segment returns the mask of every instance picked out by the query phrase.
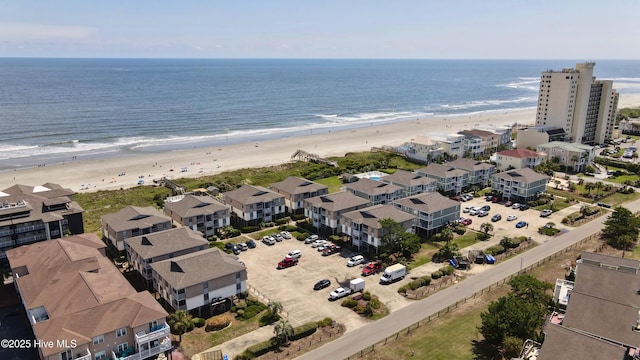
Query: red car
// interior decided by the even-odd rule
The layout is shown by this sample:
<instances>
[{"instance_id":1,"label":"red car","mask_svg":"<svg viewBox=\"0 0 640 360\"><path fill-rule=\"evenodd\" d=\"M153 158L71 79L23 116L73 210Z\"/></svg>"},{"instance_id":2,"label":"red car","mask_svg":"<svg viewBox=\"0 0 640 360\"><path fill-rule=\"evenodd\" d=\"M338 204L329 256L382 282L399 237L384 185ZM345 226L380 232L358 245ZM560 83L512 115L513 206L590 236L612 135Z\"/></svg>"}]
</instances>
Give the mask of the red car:
<instances>
[{"instance_id":1,"label":"red car","mask_svg":"<svg viewBox=\"0 0 640 360\"><path fill-rule=\"evenodd\" d=\"M278 269L282 269L290 267L297 265L298 261L298 259L288 258L286 258L284 259L278 263L277 268Z\"/></svg>"},{"instance_id":2,"label":"red car","mask_svg":"<svg viewBox=\"0 0 640 360\"><path fill-rule=\"evenodd\" d=\"M329 246L324 248L322 252L323 257L324 256L328 256L338 252L341 250L341 247L333 244Z\"/></svg>"},{"instance_id":3,"label":"red car","mask_svg":"<svg viewBox=\"0 0 640 360\"><path fill-rule=\"evenodd\" d=\"M373 262L368 264L363 268L362 273L363 276L366 276L374 274L380 271L382 267L381 264L375 263L374 264Z\"/></svg>"},{"instance_id":4,"label":"red car","mask_svg":"<svg viewBox=\"0 0 640 360\"><path fill-rule=\"evenodd\" d=\"M460 222L462 223L462 224L466 226L470 225L472 223L472 219L468 218L466 218Z\"/></svg>"}]
</instances>

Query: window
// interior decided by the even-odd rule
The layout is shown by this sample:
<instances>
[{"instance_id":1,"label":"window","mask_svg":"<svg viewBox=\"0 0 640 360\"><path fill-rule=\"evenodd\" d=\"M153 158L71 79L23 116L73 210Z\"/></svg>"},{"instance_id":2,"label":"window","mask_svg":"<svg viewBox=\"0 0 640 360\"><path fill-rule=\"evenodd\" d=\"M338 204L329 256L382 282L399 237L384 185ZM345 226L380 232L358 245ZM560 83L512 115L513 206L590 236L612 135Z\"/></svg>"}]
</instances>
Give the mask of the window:
<instances>
[{"instance_id":1,"label":"window","mask_svg":"<svg viewBox=\"0 0 640 360\"><path fill-rule=\"evenodd\" d=\"M93 344L96 345L104 342L104 337L103 335L99 335L99 336L93 338Z\"/></svg>"},{"instance_id":2,"label":"window","mask_svg":"<svg viewBox=\"0 0 640 360\"><path fill-rule=\"evenodd\" d=\"M116 337L121 337L126 335L127 331L126 327L122 327L124 328L117 329L116 333Z\"/></svg>"},{"instance_id":3,"label":"window","mask_svg":"<svg viewBox=\"0 0 640 360\"><path fill-rule=\"evenodd\" d=\"M106 358L106 351L101 351L96 353L95 352L94 359L97 360L105 360Z\"/></svg>"},{"instance_id":4,"label":"window","mask_svg":"<svg viewBox=\"0 0 640 360\"><path fill-rule=\"evenodd\" d=\"M118 353L122 353L128 349L128 343L122 343L124 344L120 344L116 347L118 348Z\"/></svg>"},{"instance_id":5,"label":"window","mask_svg":"<svg viewBox=\"0 0 640 360\"><path fill-rule=\"evenodd\" d=\"M71 350L66 350L68 351L61 352L59 355L59 359L62 360L72 360L73 358Z\"/></svg>"}]
</instances>

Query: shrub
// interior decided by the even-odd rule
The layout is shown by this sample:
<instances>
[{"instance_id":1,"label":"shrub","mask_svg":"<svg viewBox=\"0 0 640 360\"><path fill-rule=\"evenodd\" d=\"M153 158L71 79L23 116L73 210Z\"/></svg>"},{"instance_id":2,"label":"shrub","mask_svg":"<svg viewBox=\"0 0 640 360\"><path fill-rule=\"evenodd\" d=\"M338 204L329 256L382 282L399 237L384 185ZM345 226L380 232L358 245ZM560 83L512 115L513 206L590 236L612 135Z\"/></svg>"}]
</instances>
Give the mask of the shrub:
<instances>
[{"instance_id":1,"label":"shrub","mask_svg":"<svg viewBox=\"0 0 640 360\"><path fill-rule=\"evenodd\" d=\"M371 294L367 291L366 291L363 296L363 300L367 301L371 300Z\"/></svg>"},{"instance_id":2,"label":"shrub","mask_svg":"<svg viewBox=\"0 0 640 360\"><path fill-rule=\"evenodd\" d=\"M196 327L200 328L204 326L206 321L204 320L206 319L195 317L197 318L193 318L192 321L195 327Z\"/></svg>"},{"instance_id":3,"label":"shrub","mask_svg":"<svg viewBox=\"0 0 640 360\"><path fill-rule=\"evenodd\" d=\"M503 253L507 250L501 245L496 245L485 250L485 253L492 255L498 255Z\"/></svg>"},{"instance_id":4,"label":"shrub","mask_svg":"<svg viewBox=\"0 0 640 360\"><path fill-rule=\"evenodd\" d=\"M241 231L237 229L233 229L230 233L230 237L236 237L241 235Z\"/></svg>"},{"instance_id":5,"label":"shrub","mask_svg":"<svg viewBox=\"0 0 640 360\"><path fill-rule=\"evenodd\" d=\"M317 322L317 326L320 327L324 327L331 326L333 323L333 319L329 317L324 318L324 319Z\"/></svg>"},{"instance_id":6,"label":"shrub","mask_svg":"<svg viewBox=\"0 0 640 360\"><path fill-rule=\"evenodd\" d=\"M245 311L242 309L237 309L236 314L236 318L241 318L241 320L244 316Z\"/></svg>"},{"instance_id":7,"label":"shrub","mask_svg":"<svg viewBox=\"0 0 640 360\"><path fill-rule=\"evenodd\" d=\"M253 345L247 348L245 352L253 358L263 355L273 350L277 349L279 344L276 339L272 338L272 339Z\"/></svg>"},{"instance_id":8,"label":"shrub","mask_svg":"<svg viewBox=\"0 0 640 360\"><path fill-rule=\"evenodd\" d=\"M432 279L438 279L442 277L443 275L441 271L436 271L432 273L431 276Z\"/></svg>"},{"instance_id":9,"label":"shrub","mask_svg":"<svg viewBox=\"0 0 640 360\"><path fill-rule=\"evenodd\" d=\"M303 338L312 334L316 331L318 326L317 322L310 322L294 328L294 330L293 335L289 338L292 340L297 340Z\"/></svg>"},{"instance_id":10,"label":"shrub","mask_svg":"<svg viewBox=\"0 0 640 360\"><path fill-rule=\"evenodd\" d=\"M454 273L455 269L450 265L443 267L439 269L440 273L441 271L443 275L450 275Z\"/></svg>"},{"instance_id":11,"label":"shrub","mask_svg":"<svg viewBox=\"0 0 640 360\"><path fill-rule=\"evenodd\" d=\"M209 332L212 331L218 331L223 329L227 327L231 322L231 318L227 315L223 315L217 316L211 318L206 321L206 324L205 331Z\"/></svg>"},{"instance_id":12,"label":"shrub","mask_svg":"<svg viewBox=\"0 0 640 360\"><path fill-rule=\"evenodd\" d=\"M245 302L238 302L235 307L239 310L243 310L247 308L247 303Z\"/></svg>"},{"instance_id":13,"label":"shrub","mask_svg":"<svg viewBox=\"0 0 640 360\"><path fill-rule=\"evenodd\" d=\"M297 240L301 240L302 241L309 237L310 235L310 234L306 232L302 232L304 233L300 233L297 237Z\"/></svg>"},{"instance_id":14,"label":"shrub","mask_svg":"<svg viewBox=\"0 0 640 360\"><path fill-rule=\"evenodd\" d=\"M280 319L279 315L273 313L272 311L268 310L264 315L260 317L259 322L260 327L264 326L269 325L274 323Z\"/></svg>"},{"instance_id":15,"label":"shrub","mask_svg":"<svg viewBox=\"0 0 640 360\"><path fill-rule=\"evenodd\" d=\"M294 221L305 220L306 218L307 217L303 214L294 214L296 215L292 215L291 217Z\"/></svg>"},{"instance_id":16,"label":"shrub","mask_svg":"<svg viewBox=\"0 0 640 360\"><path fill-rule=\"evenodd\" d=\"M464 225L460 224L453 229L453 232L459 235L464 235L466 231L466 227Z\"/></svg>"},{"instance_id":17,"label":"shrub","mask_svg":"<svg viewBox=\"0 0 640 360\"><path fill-rule=\"evenodd\" d=\"M275 224L279 225L283 225L289 223L287 222L291 221L291 217L286 217L279 219L275 221Z\"/></svg>"},{"instance_id":18,"label":"shrub","mask_svg":"<svg viewBox=\"0 0 640 360\"><path fill-rule=\"evenodd\" d=\"M405 295L408 289L409 291L409 285L407 285L409 284L401 286L398 290L398 293L405 293Z\"/></svg>"},{"instance_id":19,"label":"shrub","mask_svg":"<svg viewBox=\"0 0 640 360\"><path fill-rule=\"evenodd\" d=\"M358 301L357 301L353 299L349 298L344 300L343 301L341 305L341 306L345 307L352 308L356 307L358 305Z\"/></svg>"},{"instance_id":20,"label":"shrub","mask_svg":"<svg viewBox=\"0 0 640 360\"><path fill-rule=\"evenodd\" d=\"M285 225L285 229L283 230L290 232L294 232L298 230L297 226L293 225Z\"/></svg>"},{"instance_id":21,"label":"shrub","mask_svg":"<svg viewBox=\"0 0 640 360\"><path fill-rule=\"evenodd\" d=\"M244 311L243 316L242 314L242 319L245 320L249 319L255 316L264 310L267 307L263 304L262 303L263 306L252 304L247 307Z\"/></svg>"},{"instance_id":22,"label":"shrub","mask_svg":"<svg viewBox=\"0 0 640 360\"><path fill-rule=\"evenodd\" d=\"M246 226L244 227L243 227L239 230L243 233L250 233L255 232L260 230L260 227L258 226Z\"/></svg>"}]
</instances>

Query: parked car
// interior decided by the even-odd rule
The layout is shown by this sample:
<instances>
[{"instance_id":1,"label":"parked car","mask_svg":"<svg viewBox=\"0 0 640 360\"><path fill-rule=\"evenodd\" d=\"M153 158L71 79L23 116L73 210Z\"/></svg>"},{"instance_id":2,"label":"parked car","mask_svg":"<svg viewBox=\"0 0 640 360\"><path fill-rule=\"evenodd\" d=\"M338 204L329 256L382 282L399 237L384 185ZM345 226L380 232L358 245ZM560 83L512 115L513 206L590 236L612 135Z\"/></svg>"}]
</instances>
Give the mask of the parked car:
<instances>
[{"instance_id":1,"label":"parked car","mask_svg":"<svg viewBox=\"0 0 640 360\"><path fill-rule=\"evenodd\" d=\"M489 195L485 196L485 201L492 201L493 197L493 195Z\"/></svg>"},{"instance_id":2,"label":"parked car","mask_svg":"<svg viewBox=\"0 0 640 360\"><path fill-rule=\"evenodd\" d=\"M493 197L492 200L493 203L497 203L499 202L499 198L497 197Z\"/></svg>"},{"instance_id":3,"label":"parked car","mask_svg":"<svg viewBox=\"0 0 640 360\"><path fill-rule=\"evenodd\" d=\"M474 208L470 210L469 215L474 216L478 214L481 210L480 208Z\"/></svg>"},{"instance_id":4,"label":"parked car","mask_svg":"<svg viewBox=\"0 0 640 360\"><path fill-rule=\"evenodd\" d=\"M347 265L347 266L351 267L356 266L364 262L364 257L361 255L355 255L348 260Z\"/></svg>"},{"instance_id":5,"label":"parked car","mask_svg":"<svg viewBox=\"0 0 640 360\"><path fill-rule=\"evenodd\" d=\"M367 264L363 269L362 272L362 276L366 276L374 274L380 271L382 267L381 264L372 262L372 263Z\"/></svg>"},{"instance_id":6,"label":"parked car","mask_svg":"<svg viewBox=\"0 0 640 360\"><path fill-rule=\"evenodd\" d=\"M315 241L319 239L318 235L311 235L304 240L305 244L313 243Z\"/></svg>"},{"instance_id":7,"label":"parked car","mask_svg":"<svg viewBox=\"0 0 640 360\"><path fill-rule=\"evenodd\" d=\"M526 221L519 221L516 225L515 227L518 228L522 228L527 226L528 225Z\"/></svg>"},{"instance_id":8,"label":"parked car","mask_svg":"<svg viewBox=\"0 0 640 360\"><path fill-rule=\"evenodd\" d=\"M322 279L315 284L313 288L315 290L320 290L330 286L331 282L329 279Z\"/></svg>"},{"instance_id":9,"label":"parked car","mask_svg":"<svg viewBox=\"0 0 640 360\"><path fill-rule=\"evenodd\" d=\"M318 246L317 249L318 252L323 252L324 250L324 249L328 248L333 245L333 244L327 241L325 243Z\"/></svg>"},{"instance_id":10,"label":"parked car","mask_svg":"<svg viewBox=\"0 0 640 360\"><path fill-rule=\"evenodd\" d=\"M529 205L525 204L521 204L519 208L520 211L524 211L529 209L530 207Z\"/></svg>"},{"instance_id":11,"label":"parked car","mask_svg":"<svg viewBox=\"0 0 640 360\"><path fill-rule=\"evenodd\" d=\"M550 216L553 212L553 211L549 209L545 209L540 212L540 217L546 217Z\"/></svg>"},{"instance_id":12,"label":"parked car","mask_svg":"<svg viewBox=\"0 0 640 360\"><path fill-rule=\"evenodd\" d=\"M513 221L517 219L518 217L515 215L510 215L508 216L507 217L507 221Z\"/></svg>"},{"instance_id":13,"label":"parked car","mask_svg":"<svg viewBox=\"0 0 640 360\"><path fill-rule=\"evenodd\" d=\"M349 295L350 293L351 295L351 289L348 288L344 288L340 287L331 292L329 296L329 300L332 301L336 300Z\"/></svg>"},{"instance_id":14,"label":"parked car","mask_svg":"<svg viewBox=\"0 0 640 360\"><path fill-rule=\"evenodd\" d=\"M278 263L277 268L278 269L282 269L294 266L298 264L298 259L289 258L287 257Z\"/></svg>"},{"instance_id":15,"label":"parked car","mask_svg":"<svg viewBox=\"0 0 640 360\"><path fill-rule=\"evenodd\" d=\"M316 248L327 243L327 240L321 239L319 239L315 241L310 245L314 248Z\"/></svg>"},{"instance_id":16,"label":"parked car","mask_svg":"<svg viewBox=\"0 0 640 360\"><path fill-rule=\"evenodd\" d=\"M294 250L290 252L286 255L287 258L298 259L301 257L301 251L299 250Z\"/></svg>"},{"instance_id":17,"label":"parked car","mask_svg":"<svg viewBox=\"0 0 640 360\"><path fill-rule=\"evenodd\" d=\"M597 205L601 207L607 208L611 208L611 205L606 203L598 202Z\"/></svg>"},{"instance_id":18,"label":"parked car","mask_svg":"<svg viewBox=\"0 0 640 360\"><path fill-rule=\"evenodd\" d=\"M341 250L341 246L335 245L336 244L332 244L329 246L324 248L322 252L323 257L324 256L328 256L338 252Z\"/></svg>"},{"instance_id":19,"label":"parked car","mask_svg":"<svg viewBox=\"0 0 640 360\"><path fill-rule=\"evenodd\" d=\"M484 211L490 211L491 207L489 205L485 205L480 208L480 209Z\"/></svg>"},{"instance_id":20,"label":"parked car","mask_svg":"<svg viewBox=\"0 0 640 360\"><path fill-rule=\"evenodd\" d=\"M494 222L500 221L502 218L500 214L494 214L496 215L492 216L491 221Z\"/></svg>"},{"instance_id":21,"label":"parked car","mask_svg":"<svg viewBox=\"0 0 640 360\"><path fill-rule=\"evenodd\" d=\"M241 250L242 251L238 245L234 245L232 249L232 252L236 255L240 254Z\"/></svg>"},{"instance_id":22,"label":"parked car","mask_svg":"<svg viewBox=\"0 0 640 360\"><path fill-rule=\"evenodd\" d=\"M490 213L486 210L480 210L477 215L479 217L483 217L488 215Z\"/></svg>"},{"instance_id":23,"label":"parked car","mask_svg":"<svg viewBox=\"0 0 640 360\"><path fill-rule=\"evenodd\" d=\"M469 213L474 207L472 206L468 206L463 209L463 213Z\"/></svg>"},{"instance_id":24,"label":"parked car","mask_svg":"<svg viewBox=\"0 0 640 360\"><path fill-rule=\"evenodd\" d=\"M262 240L263 243L267 245L274 245L275 243L275 239L269 236L264 236Z\"/></svg>"},{"instance_id":25,"label":"parked car","mask_svg":"<svg viewBox=\"0 0 640 360\"><path fill-rule=\"evenodd\" d=\"M229 242L225 244L225 249L228 250L232 250L235 245L235 243L231 242Z\"/></svg>"},{"instance_id":26,"label":"parked car","mask_svg":"<svg viewBox=\"0 0 640 360\"><path fill-rule=\"evenodd\" d=\"M285 239L281 236L283 235L277 234L276 233L273 237L275 238L275 241L280 242L284 240Z\"/></svg>"},{"instance_id":27,"label":"parked car","mask_svg":"<svg viewBox=\"0 0 640 360\"><path fill-rule=\"evenodd\" d=\"M515 202L512 206L513 209L519 209L521 205L522 204L516 203Z\"/></svg>"},{"instance_id":28,"label":"parked car","mask_svg":"<svg viewBox=\"0 0 640 360\"><path fill-rule=\"evenodd\" d=\"M238 248L239 247L241 251L245 251L248 250L248 245L246 243L242 242L238 244Z\"/></svg>"},{"instance_id":29,"label":"parked car","mask_svg":"<svg viewBox=\"0 0 640 360\"><path fill-rule=\"evenodd\" d=\"M246 246L247 244L248 248L251 248L252 249L256 247L256 244L254 240L250 240L246 242Z\"/></svg>"},{"instance_id":30,"label":"parked car","mask_svg":"<svg viewBox=\"0 0 640 360\"><path fill-rule=\"evenodd\" d=\"M509 200L505 202L505 206L507 207L511 207L513 204L513 202Z\"/></svg>"},{"instance_id":31,"label":"parked car","mask_svg":"<svg viewBox=\"0 0 640 360\"><path fill-rule=\"evenodd\" d=\"M463 224L463 225L468 226L472 224L472 219L469 218L466 218L460 222Z\"/></svg>"},{"instance_id":32,"label":"parked car","mask_svg":"<svg viewBox=\"0 0 640 360\"><path fill-rule=\"evenodd\" d=\"M290 239L292 238L291 234L287 231L283 231L280 233L283 238L286 239Z\"/></svg>"}]
</instances>

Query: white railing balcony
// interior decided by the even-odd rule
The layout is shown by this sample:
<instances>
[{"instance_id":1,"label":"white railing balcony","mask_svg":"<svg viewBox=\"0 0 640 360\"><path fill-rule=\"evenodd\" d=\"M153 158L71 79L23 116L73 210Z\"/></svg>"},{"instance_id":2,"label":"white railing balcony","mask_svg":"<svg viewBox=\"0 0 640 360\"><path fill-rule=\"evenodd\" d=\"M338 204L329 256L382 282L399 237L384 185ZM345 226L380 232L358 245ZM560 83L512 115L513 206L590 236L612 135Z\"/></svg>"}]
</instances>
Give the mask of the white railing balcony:
<instances>
[{"instance_id":1,"label":"white railing balcony","mask_svg":"<svg viewBox=\"0 0 640 360\"><path fill-rule=\"evenodd\" d=\"M135 340L138 345L169 336L170 333L170 329L167 323L158 326L155 330L148 333L147 334L135 335Z\"/></svg>"},{"instance_id":2,"label":"white railing balcony","mask_svg":"<svg viewBox=\"0 0 640 360\"><path fill-rule=\"evenodd\" d=\"M73 359L76 360L93 360L93 359L92 355L88 349L87 350L87 355L81 356L77 356Z\"/></svg>"},{"instance_id":3,"label":"white railing balcony","mask_svg":"<svg viewBox=\"0 0 640 360\"><path fill-rule=\"evenodd\" d=\"M113 351L112 354L113 359L120 360L143 360L154 356L169 350L173 347L170 339L168 336L157 346L155 346L148 349L143 349L138 352L125 357L118 357Z\"/></svg>"}]
</instances>

